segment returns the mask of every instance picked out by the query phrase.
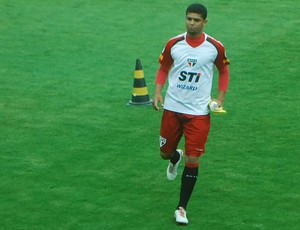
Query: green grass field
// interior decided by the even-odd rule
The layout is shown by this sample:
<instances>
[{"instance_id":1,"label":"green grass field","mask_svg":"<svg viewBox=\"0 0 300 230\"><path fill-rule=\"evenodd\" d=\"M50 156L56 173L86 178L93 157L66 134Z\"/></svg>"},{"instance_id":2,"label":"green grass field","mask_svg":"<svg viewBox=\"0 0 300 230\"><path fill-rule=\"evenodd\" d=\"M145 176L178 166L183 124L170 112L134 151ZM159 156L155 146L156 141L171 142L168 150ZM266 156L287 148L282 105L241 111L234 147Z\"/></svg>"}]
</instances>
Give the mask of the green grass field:
<instances>
[{"instance_id":1,"label":"green grass field","mask_svg":"<svg viewBox=\"0 0 300 230\"><path fill-rule=\"evenodd\" d=\"M178 201L180 178L170 183L165 176L166 162L160 159L158 141L161 114L153 110L151 106L128 106L132 91L135 59L141 59L149 93L152 98L159 54L168 39L185 31L184 16L186 6L194 1L126 0L0 0L0 222L0 230L35 229L84 229L124 229L166 230L180 228L173 220L173 213ZM291 0L217 1L204 0L209 12L205 31L225 44L230 61L231 82L225 104L228 114L224 116L212 116L212 126L206 152L201 161L200 175L188 209L189 224L186 229L225 230L249 229L258 230L295 230L300 228L299 141L300 60L299 56L300 22L300 6ZM215 83L213 95L217 95Z\"/></svg>"}]
</instances>

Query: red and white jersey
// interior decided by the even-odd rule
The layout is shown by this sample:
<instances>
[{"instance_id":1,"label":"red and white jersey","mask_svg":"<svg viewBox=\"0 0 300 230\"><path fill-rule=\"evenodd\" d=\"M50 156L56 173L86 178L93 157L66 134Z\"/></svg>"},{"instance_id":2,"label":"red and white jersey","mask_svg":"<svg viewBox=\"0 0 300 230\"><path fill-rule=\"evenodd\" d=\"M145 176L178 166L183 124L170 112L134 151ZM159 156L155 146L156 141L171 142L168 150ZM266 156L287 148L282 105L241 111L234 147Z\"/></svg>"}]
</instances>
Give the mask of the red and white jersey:
<instances>
[{"instance_id":1,"label":"red and white jersey","mask_svg":"<svg viewBox=\"0 0 300 230\"><path fill-rule=\"evenodd\" d=\"M213 78L214 65L217 65L218 70L230 63L229 62L226 56L224 47L221 43L204 33L203 34L202 42L199 46L193 47L187 42L186 33L184 33L169 40L164 49L159 59L160 64L166 66L170 67L168 78L169 85L165 97L164 108L171 111L187 114L196 115L205 115L209 113L208 107L211 97L211 93Z\"/></svg>"}]
</instances>

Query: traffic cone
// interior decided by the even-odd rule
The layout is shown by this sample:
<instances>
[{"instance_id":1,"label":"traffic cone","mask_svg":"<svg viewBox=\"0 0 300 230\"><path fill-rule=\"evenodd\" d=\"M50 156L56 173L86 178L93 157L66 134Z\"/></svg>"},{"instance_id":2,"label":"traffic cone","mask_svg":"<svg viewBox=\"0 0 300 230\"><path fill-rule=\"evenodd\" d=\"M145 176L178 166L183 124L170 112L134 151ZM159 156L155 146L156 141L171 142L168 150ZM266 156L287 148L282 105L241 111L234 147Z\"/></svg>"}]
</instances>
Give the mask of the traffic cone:
<instances>
[{"instance_id":1,"label":"traffic cone","mask_svg":"<svg viewBox=\"0 0 300 230\"><path fill-rule=\"evenodd\" d=\"M148 91L144 77L144 72L143 72L141 63L140 59L136 59L136 63L134 75L134 80L132 98L129 102L128 104L131 105L149 105L153 102L152 101L149 96Z\"/></svg>"}]
</instances>

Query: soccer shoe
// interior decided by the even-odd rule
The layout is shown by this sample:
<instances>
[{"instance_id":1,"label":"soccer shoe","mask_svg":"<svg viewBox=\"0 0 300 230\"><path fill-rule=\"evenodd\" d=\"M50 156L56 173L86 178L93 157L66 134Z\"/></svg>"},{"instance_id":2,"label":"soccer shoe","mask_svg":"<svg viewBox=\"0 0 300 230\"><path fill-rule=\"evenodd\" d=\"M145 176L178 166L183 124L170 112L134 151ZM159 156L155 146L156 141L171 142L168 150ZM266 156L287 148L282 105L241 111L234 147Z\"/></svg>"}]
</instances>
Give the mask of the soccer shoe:
<instances>
[{"instance_id":1,"label":"soccer shoe","mask_svg":"<svg viewBox=\"0 0 300 230\"><path fill-rule=\"evenodd\" d=\"M174 215L175 221L176 219L177 224L188 224L188 220L186 216L186 212L184 208L180 207L178 207L180 208L176 210Z\"/></svg>"},{"instance_id":2,"label":"soccer shoe","mask_svg":"<svg viewBox=\"0 0 300 230\"><path fill-rule=\"evenodd\" d=\"M174 180L176 178L177 174L178 167L183 155L183 150L179 149L175 150L179 153L180 157L177 163L176 164L172 164L170 161L169 164L167 168L166 175L167 173L167 178L170 180Z\"/></svg>"}]
</instances>

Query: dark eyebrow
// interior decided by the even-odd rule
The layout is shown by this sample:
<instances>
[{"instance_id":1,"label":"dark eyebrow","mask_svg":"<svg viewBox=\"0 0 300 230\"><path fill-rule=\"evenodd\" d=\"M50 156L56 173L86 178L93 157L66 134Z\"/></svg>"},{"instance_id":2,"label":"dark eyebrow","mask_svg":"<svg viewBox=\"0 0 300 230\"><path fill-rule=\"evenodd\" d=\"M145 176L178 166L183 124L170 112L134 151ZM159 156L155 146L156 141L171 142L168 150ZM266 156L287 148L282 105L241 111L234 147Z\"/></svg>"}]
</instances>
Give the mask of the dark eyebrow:
<instances>
[{"instance_id":1,"label":"dark eyebrow","mask_svg":"<svg viewBox=\"0 0 300 230\"><path fill-rule=\"evenodd\" d=\"M198 21L202 20L200 19L202 18L198 18L187 16L185 17L189 20L195 19L193 20Z\"/></svg>"},{"instance_id":2,"label":"dark eyebrow","mask_svg":"<svg viewBox=\"0 0 300 230\"><path fill-rule=\"evenodd\" d=\"M186 16L186 18L191 19L198 20L196 19L200 20L203 18L200 18L196 17Z\"/></svg>"}]
</instances>

